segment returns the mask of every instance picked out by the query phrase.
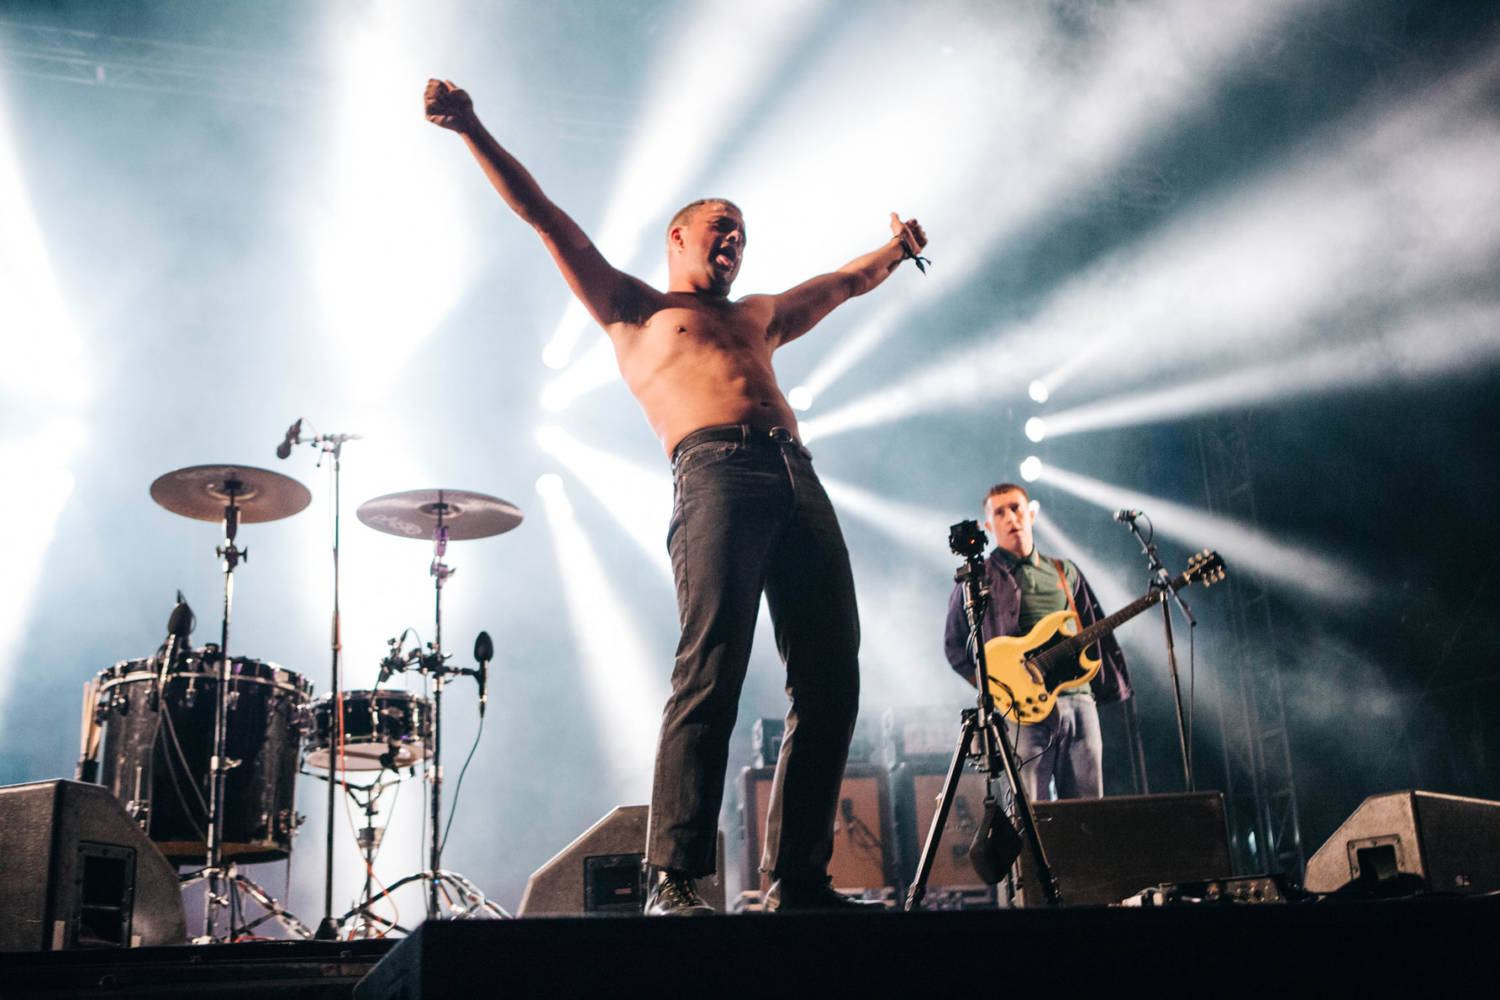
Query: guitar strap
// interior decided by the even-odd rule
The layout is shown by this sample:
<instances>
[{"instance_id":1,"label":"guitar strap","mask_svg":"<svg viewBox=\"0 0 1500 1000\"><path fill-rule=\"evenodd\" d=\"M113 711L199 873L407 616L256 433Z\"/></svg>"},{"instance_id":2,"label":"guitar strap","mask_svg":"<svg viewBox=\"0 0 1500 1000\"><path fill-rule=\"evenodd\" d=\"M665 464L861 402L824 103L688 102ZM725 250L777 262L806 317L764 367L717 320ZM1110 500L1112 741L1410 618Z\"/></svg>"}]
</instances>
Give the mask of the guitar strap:
<instances>
[{"instance_id":1,"label":"guitar strap","mask_svg":"<svg viewBox=\"0 0 1500 1000\"><path fill-rule=\"evenodd\" d=\"M1066 597L1069 609L1076 621L1080 630L1085 626L1078 612L1071 589L1068 587L1062 561L1055 557L1051 560L1058 577L1060 586ZM1102 659L1103 651L1100 647L1096 652Z\"/></svg>"},{"instance_id":2,"label":"guitar strap","mask_svg":"<svg viewBox=\"0 0 1500 1000\"><path fill-rule=\"evenodd\" d=\"M1052 562L1059 579L1060 586L1065 595L1069 609L1077 620L1080 628L1084 625L1078 613L1072 592L1067 583L1062 560L1053 557Z\"/></svg>"}]
</instances>

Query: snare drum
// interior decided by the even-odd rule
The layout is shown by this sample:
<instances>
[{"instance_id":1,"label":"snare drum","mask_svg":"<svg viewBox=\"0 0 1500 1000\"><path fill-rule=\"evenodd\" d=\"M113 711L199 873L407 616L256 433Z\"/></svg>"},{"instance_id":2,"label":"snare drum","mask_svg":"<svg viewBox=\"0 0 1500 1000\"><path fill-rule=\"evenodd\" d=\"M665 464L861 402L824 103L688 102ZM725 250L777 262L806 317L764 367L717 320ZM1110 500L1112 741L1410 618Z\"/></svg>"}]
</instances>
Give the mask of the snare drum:
<instances>
[{"instance_id":1,"label":"snare drum","mask_svg":"<svg viewBox=\"0 0 1500 1000\"><path fill-rule=\"evenodd\" d=\"M103 726L100 780L145 827L148 836L171 862L196 863L206 860L207 803L220 659L216 646L184 653L159 690L156 658L121 661L98 675L96 716ZM298 821L294 809L294 790L303 714L312 690L311 682L276 664L243 657L231 657L225 717L225 755L233 764L224 778L223 858L245 863L287 858Z\"/></svg>"},{"instance_id":2,"label":"snare drum","mask_svg":"<svg viewBox=\"0 0 1500 1000\"><path fill-rule=\"evenodd\" d=\"M430 701L404 691L379 690L375 691L347 691L342 694L343 740L343 770L376 770L409 767L431 756L433 715ZM333 725L332 697L324 697L311 706L311 728L304 760L309 767L330 771L336 734Z\"/></svg>"}]
</instances>

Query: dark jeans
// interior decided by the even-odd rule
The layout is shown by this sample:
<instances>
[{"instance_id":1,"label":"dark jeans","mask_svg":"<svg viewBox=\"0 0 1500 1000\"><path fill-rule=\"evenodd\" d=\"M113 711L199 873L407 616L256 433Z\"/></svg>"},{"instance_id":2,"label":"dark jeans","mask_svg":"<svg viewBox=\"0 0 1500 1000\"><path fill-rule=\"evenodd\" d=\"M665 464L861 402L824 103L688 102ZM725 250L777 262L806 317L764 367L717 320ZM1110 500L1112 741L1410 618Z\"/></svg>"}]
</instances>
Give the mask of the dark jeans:
<instances>
[{"instance_id":1,"label":"dark jeans","mask_svg":"<svg viewBox=\"0 0 1500 1000\"><path fill-rule=\"evenodd\" d=\"M762 868L788 880L823 878L831 855L835 814L858 702L858 619L847 551L830 502L813 471L809 455L784 429L756 430L742 424L706 428L686 436L674 453L674 509L668 536L682 630L659 738L647 840L647 862L701 876L716 870L716 837L731 733L734 726L762 592L767 598L791 702L769 804Z\"/></svg>"}]
</instances>

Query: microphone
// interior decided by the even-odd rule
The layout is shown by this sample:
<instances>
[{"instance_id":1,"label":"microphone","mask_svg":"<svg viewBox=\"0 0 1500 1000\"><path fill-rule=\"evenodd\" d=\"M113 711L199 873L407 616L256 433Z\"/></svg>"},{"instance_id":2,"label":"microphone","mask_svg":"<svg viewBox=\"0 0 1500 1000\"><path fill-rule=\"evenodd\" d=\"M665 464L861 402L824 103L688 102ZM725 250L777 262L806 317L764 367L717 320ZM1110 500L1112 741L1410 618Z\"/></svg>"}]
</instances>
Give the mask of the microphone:
<instances>
[{"instance_id":1,"label":"microphone","mask_svg":"<svg viewBox=\"0 0 1500 1000\"><path fill-rule=\"evenodd\" d=\"M388 640L388 644L392 647L390 653L381 660L379 676L377 686L383 685L397 669L401 668L404 664L402 657L402 648L406 634L404 631L399 637Z\"/></svg>"},{"instance_id":2,"label":"microphone","mask_svg":"<svg viewBox=\"0 0 1500 1000\"><path fill-rule=\"evenodd\" d=\"M151 711L157 711L160 696L182 646L186 644L188 638L195 624L195 616L179 589L176 593L176 602L169 616L167 627L167 637L163 650L156 686L151 692L149 700Z\"/></svg>"},{"instance_id":3,"label":"microphone","mask_svg":"<svg viewBox=\"0 0 1500 1000\"><path fill-rule=\"evenodd\" d=\"M1113 517L1114 520L1121 523L1131 523L1145 514L1142 510L1134 509L1119 509L1114 512Z\"/></svg>"},{"instance_id":4,"label":"microphone","mask_svg":"<svg viewBox=\"0 0 1500 1000\"><path fill-rule=\"evenodd\" d=\"M278 458L285 459L289 456L293 445L301 443L300 432L303 419L299 417L288 429L282 443L277 446L276 453Z\"/></svg>"},{"instance_id":5,"label":"microphone","mask_svg":"<svg viewBox=\"0 0 1500 1000\"><path fill-rule=\"evenodd\" d=\"M479 715L483 717L487 704L487 685L488 663L493 659L494 653L493 643L487 631L481 631L476 638L473 653L474 657L478 664L475 674L479 689Z\"/></svg>"},{"instance_id":6,"label":"microphone","mask_svg":"<svg viewBox=\"0 0 1500 1000\"><path fill-rule=\"evenodd\" d=\"M170 615L167 627L169 637L184 640L189 636L195 626L195 616L190 606L185 600L182 593L179 589L176 594L176 602Z\"/></svg>"}]
</instances>

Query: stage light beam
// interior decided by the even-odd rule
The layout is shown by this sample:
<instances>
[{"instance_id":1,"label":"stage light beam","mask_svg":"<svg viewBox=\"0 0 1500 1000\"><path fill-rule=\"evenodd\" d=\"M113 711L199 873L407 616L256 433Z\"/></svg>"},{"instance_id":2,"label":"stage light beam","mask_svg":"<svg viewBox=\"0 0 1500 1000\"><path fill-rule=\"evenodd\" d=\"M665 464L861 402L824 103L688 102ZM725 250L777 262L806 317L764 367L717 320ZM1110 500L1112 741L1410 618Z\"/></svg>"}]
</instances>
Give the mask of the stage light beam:
<instances>
[{"instance_id":1,"label":"stage light beam","mask_svg":"<svg viewBox=\"0 0 1500 1000\"><path fill-rule=\"evenodd\" d=\"M554 551L582 677L580 686L590 705L603 744L598 750L609 771L608 786L616 790L619 801L645 801L650 796L653 753L660 711L667 693L656 665L666 658L654 656L577 520L574 509L560 481L549 481L538 490Z\"/></svg>"},{"instance_id":2,"label":"stage light beam","mask_svg":"<svg viewBox=\"0 0 1500 1000\"><path fill-rule=\"evenodd\" d=\"M538 447L561 463L592 494L639 549L647 561L669 582L672 578L672 569L664 541L673 505L673 484L669 474L649 470L606 451L585 444L555 425L541 425L534 438ZM561 490L562 481L551 474L557 482L548 488Z\"/></svg>"},{"instance_id":3,"label":"stage light beam","mask_svg":"<svg viewBox=\"0 0 1500 1000\"><path fill-rule=\"evenodd\" d=\"M1278 584L1336 603L1353 604L1367 601L1374 588L1364 574L1334 556L1318 552L1312 544L1276 540L1256 528L1232 519L1204 512L1167 499L1135 491L1051 465L1039 470L1038 480L1106 509L1129 508L1145 511L1157 536L1172 538L1195 549L1207 548L1221 553L1231 572L1251 570Z\"/></svg>"}]
</instances>

